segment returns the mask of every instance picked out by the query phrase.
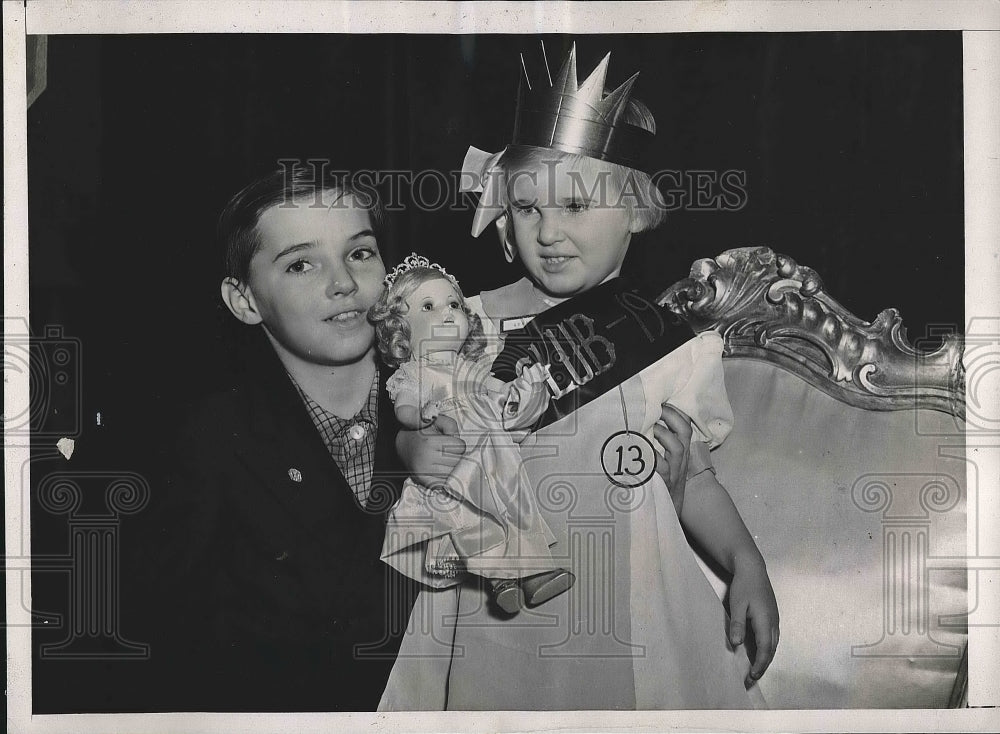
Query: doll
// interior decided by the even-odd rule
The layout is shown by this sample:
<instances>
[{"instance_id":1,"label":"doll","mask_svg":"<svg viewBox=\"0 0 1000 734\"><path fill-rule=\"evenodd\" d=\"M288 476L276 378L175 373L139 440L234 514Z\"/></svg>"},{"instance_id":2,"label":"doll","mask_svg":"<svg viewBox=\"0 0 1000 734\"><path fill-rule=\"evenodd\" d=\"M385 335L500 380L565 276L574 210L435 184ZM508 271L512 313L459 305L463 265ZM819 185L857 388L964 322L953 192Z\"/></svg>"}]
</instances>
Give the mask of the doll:
<instances>
[{"instance_id":1,"label":"doll","mask_svg":"<svg viewBox=\"0 0 1000 734\"><path fill-rule=\"evenodd\" d=\"M386 290L368 314L376 329L377 348L384 362L399 369L386 381L399 424L408 429L430 428L461 439L467 445L462 459L442 484L427 488L409 479L389 517L382 559L408 576L437 588L456 584L468 572L487 579L496 605L509 614L517 613L523 605L536 606L569 589L575 580L572 573L556 565L549 548L556 540L538 510L536 499L523 469L517 443L549 404L548 370L540 364L526 365L514 380L504 383L490 375L490 360L482 359L485 346L481 320L468 309L457 281L441 267L413 253L386 277Z\"/></svg>"}]
</instances>

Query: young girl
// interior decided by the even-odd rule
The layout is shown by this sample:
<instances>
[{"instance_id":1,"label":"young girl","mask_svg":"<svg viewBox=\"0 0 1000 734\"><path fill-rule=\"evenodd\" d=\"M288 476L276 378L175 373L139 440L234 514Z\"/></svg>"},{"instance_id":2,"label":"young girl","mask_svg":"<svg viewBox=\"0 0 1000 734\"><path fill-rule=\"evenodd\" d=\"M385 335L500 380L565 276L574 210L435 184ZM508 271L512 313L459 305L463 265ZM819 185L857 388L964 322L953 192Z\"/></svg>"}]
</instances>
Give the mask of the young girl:
<instances>
[{"instance_id":1,"label":"young girl","mask_svg":"<svg viewBox=\"0 0 1000 734\"><path fill-rule=\"evenodd\" d=\"M444 434L461 437L466 443L465 455L442 485L429 488L408 480L389 518L382 559L403 573L434 588L454 585L465 570L489 579L495 604L511 615L526 603L535 607L570 588L574 575L556 566L548 547L556 541L540 514L511 431L526 427L537 420L547 405L546 370L538 364L527 366L517 378L505 384L488 374L491 362L482 360L485 344L480 318L468 310L457 281L442 268L413 253L386 277L386 289L368 315L375 327L378 350L384 362L398 370L386 381L397 419L405 428L418 429L433 425Z\"/></svg>"},{"instance_id":2,"label":"young girl","mask_svg":"<svg viewBox=\"0 0 1000 734\"><path fill-rule=\"evenodd\" d=\"M495 365L500 374L525 351L553 360L553 377L562 388L520 450L547 524L568 549L577 582L572 591L545 608L550 615L503 625L490 617L474 588L459 586L456 593L422 593L381 704L381 709L608 709L745 708L762 703L751 681L761 676L771 659L778 634L777 608L763 561L747 529L711 469L708 449L723 439L733 423L723 380L720 337L712 332L691 338L655 301L618 276L633 234L653 228L663 219L662 199L641 167L643 145L656 131L650 112L629 96L635 76L609 94L603 94L607 56L588 79L577 85L575 48L551 83L542 77L520 91L513 143L495 156L471 149L465 166L480 174L484 190L472 229L476 236L495 219L507 262L519 259L528 277L469 302L484 314L484 327L505 341ZM658 472L650 473L649 436L663 443L670 439L660 422L668 398L695 423L685 492L671 495ZM688 544L685 532L732 576L728 597L729 617ZM742 643L746 623L751 624L757 645L751 671ZM441 655L441 640L449 640L450 657Z\"/></svg>"}]
</instances>

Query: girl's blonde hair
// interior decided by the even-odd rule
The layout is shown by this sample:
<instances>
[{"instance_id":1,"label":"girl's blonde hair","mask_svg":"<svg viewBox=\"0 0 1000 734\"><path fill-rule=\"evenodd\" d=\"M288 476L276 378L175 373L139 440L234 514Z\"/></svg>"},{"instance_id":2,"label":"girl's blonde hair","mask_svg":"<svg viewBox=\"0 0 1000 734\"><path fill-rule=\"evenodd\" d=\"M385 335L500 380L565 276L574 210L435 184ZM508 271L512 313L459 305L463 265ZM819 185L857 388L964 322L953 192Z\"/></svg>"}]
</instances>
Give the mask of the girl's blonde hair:
<instances>
[{"instance_id":1,"label":"girl's blonde hair","mask_svg":"<svg viewBox=\"0 0 1000 734\"><path fill-rule=\"evenodd\" d=\"M509 182L517 172L545 166L563 160L569 165L584 172L599 174L607 170L613 188L618 192L617 201L609 204L613 206L624 206L640 232L656 229L666 220L667 204L648 173L619 164L599 160L583 155L565 152L550 148L518 145L509 145L496 164L501 172L503 185L499 187L502 206L509 211L511 203L509 197ZM647 106L637 99L630 99L624 112L624 122L656 134L655 119Z\"/></svg>"},{"instance_id":2,"label":"girl's blonde hair","mask_svg":"<svg viewBox=\"0 0 1000 734\"><path fill-rule=\"evenodd\" d=\"M469 359L476 359L484 353L486 342L481 320L468 306L460 289L454 281L439 270L427 267L415 267L400 274L391 285L387 286L375 304L369 310L368 319L375 327L377 349L383 361L390 367L396 367L411 359L413 353L410 342L411 332L405 316L409 309L406 300L420 285L434 279L447 280L453 287L461 306L469 321L469 333L458 354Z\"/></svg>"}]
</instances>

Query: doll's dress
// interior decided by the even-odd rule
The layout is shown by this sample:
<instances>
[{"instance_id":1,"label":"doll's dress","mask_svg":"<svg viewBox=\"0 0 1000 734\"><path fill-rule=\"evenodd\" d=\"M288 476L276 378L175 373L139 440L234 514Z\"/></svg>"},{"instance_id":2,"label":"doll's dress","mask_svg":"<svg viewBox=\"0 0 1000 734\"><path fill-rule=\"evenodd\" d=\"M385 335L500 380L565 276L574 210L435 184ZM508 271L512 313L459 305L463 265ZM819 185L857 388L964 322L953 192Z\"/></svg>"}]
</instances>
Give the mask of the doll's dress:
<instances>
[{"instance_id":1,"label":"doll's dress","mask_svg":"<svg viewBox=\"0 0 1000 734\"><path fill-rule=\"evenodd\" d=\"M491 360L469 360L450 352L440 352L406 362L387 380L387 390L395 405L406 404L419 407L438 402L440 413L454 418L467 449L441 487L429 488L407 478L399 499L389 513L381 559L409 577L434 587L455 585L463 570L489 578L517 578L556 568L549 546L556 540L541 514L522 465L519 449L509 429L532 423L546 404L543 385L505 384L490 375Z\"/></svg>"},{"instance_id":2,"label":"doll's dress","mask_svg":"<svg viewBox=\"0 0 1000 734\"><path fill-rule=\"evenodd\" d=\"M700 334L571 414L540 429L520 445L525 467L545 520L557 536L556 561L576 575L574 588L537 609L524 609L513 624L494 614L485 603L485 590L468 582L451 589L423 591L419 596L379 708L383 710L555 710L738 709L764 705L755 685L749 691L744 683L749 664L745 649L728 644L726 611L687 542L667 489L658 474L634 491L615 486L603 472L600 447L607 437L622 430L626 417L631 427L649 435L665 400L692 417L696 440L716 444L726 437L734 421L723 381L720 336ZM528 281L524 280L469 302L493 316L495 328L501 319L540 312L549 307Z\"/></svg>"}]
</instances>

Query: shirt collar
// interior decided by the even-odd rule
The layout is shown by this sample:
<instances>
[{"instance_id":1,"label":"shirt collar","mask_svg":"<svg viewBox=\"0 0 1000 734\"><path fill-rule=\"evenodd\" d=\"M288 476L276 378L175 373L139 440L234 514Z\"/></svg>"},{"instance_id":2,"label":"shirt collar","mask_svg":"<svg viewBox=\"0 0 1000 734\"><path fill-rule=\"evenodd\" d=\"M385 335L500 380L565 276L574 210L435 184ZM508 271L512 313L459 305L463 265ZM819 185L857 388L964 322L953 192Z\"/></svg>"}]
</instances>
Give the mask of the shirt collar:
<instances>
[{"instance_id":1,"label":"shirt collar","mask_svg":"<svg viewBox=\"0 0 1000 734\"><path fill-rule=\"evenodd\" d=\"M376 365L367 400L356 415L350 418L340 418L320 405L312 398L304 392L293 376L288 372L288 376L300 397L313 414L321 414L324 420L336 426L338 433L345 431L353 424L362 421L375 425L377 424L379 384L379 369Z\"/></svg>"}]
</instances>

